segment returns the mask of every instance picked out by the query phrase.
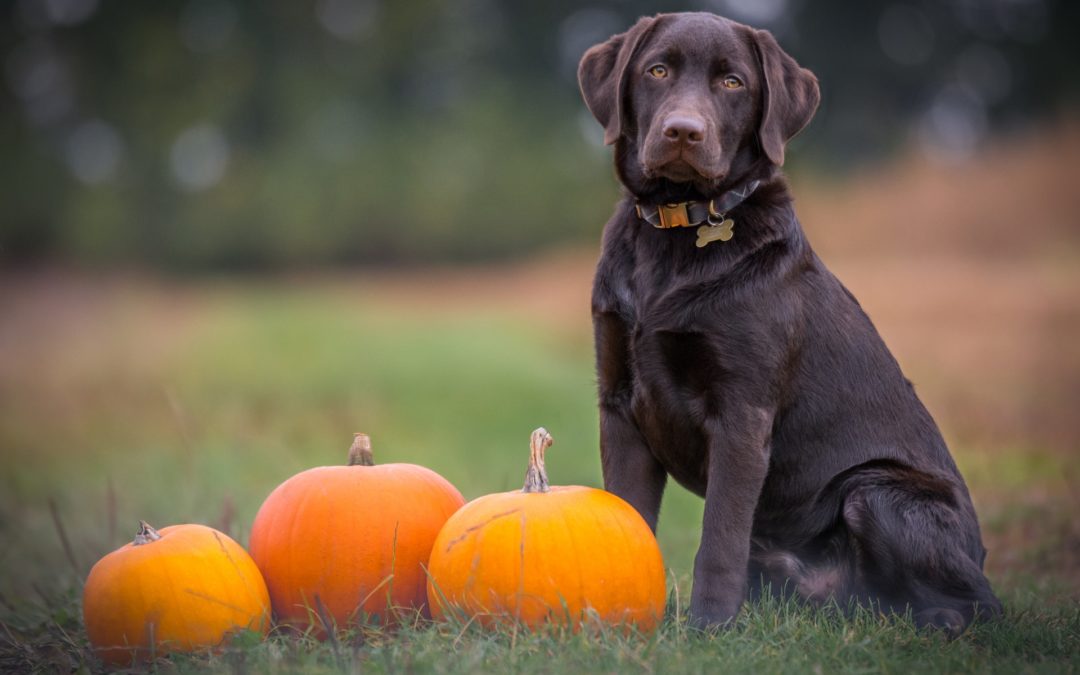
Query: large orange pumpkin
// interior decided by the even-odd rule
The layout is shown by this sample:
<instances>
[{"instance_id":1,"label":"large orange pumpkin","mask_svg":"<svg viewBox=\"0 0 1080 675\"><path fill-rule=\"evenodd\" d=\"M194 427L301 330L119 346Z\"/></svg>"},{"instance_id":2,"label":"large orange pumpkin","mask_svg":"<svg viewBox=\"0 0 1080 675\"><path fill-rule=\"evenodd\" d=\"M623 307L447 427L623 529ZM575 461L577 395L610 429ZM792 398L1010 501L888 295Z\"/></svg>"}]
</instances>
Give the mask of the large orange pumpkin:
<instances>
[{"instance_id":1,"label":"large orange pumpkin","mask_svg":"<svg viewBox=\"0 0 1080 675\"><path fill-rule=\"evenodd\" d=\"M175 651L194 651L218 646L232 631L248 629L266 633L270 624L270 602L262 576L252 560L242 547L223 533L202 525L188 524L166 527L158 531L142 521L133 542L107 555L94 565L85 584L83 599L84 621L89 639L99 657L109 663L120 665Z\"/></svg>"},{"instance_id":2,"label":"large orange pumpkin","mask_svg":"<svg viewBox=\"0 0 1080 675\"><path fill-rule=\"evenodd\" d=\"M254 520L249 548L267 583L277 619L299 627L314 627L322 635L323 612L341 628L359 616L393 618L398 609L427 612L425 565L440 527L465 501L455 487L435 472L417 465L401 463L374 465L369 437L357 433L349 454L349 465L312 468L287 479L268 496Z\"/></svg>"},{"instance_id":3,"label":"large orange pumpkin","mask_svg":"<svg viewBox=\"0 0 1080 675\"><path fill-rule=\"evenodd\" d=\"M534 628L550 622L577 628L584 622L629 623L646 632L654 629L663 616L665 601L665 574L661 553L651 530L633 507L608 491L579 486L548 487L543 454L553 439L542 427L532 434L530 460L524 490L482 496L460 509L446 524L436 540L429 564L429 593L435 618L454 614L489 625L517 621Z\"/></svg>"}]
</instances>

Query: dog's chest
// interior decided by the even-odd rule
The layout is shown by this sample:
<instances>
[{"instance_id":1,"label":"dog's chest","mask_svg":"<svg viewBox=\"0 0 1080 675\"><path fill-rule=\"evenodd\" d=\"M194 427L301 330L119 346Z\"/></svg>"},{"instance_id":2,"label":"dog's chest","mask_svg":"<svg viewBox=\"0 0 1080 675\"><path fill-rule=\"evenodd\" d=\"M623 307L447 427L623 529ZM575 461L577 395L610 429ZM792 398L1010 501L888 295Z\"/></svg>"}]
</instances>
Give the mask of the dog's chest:
<instances>
[{"instance_id":1,"label":"dog's chest","mask_svg":"<svg viewBox=\"0 0 1080 675\"><path fill-rule=\"evenodd\" d=\"M600 297L593 297L599 309L617 314L624 329L626 350L617 349L606 355L621 354L624 361L621 368L630 392L630 412L653 452L673 477L693 491L704 490L709 423L715 423L729 397L739 398L745 383L767 381L777 365L777 353L762 346L786 343L786 330L781 330L769 308L775 306L772 287L757 288L750 294L744 280L732 272L735 252L695 248L693 240L680 241L678 232L657 232L659 239L646 232L632 243L633 254L600 261ZM601 352L607 346L598 342Z\"/></svg>"},{"instance_id":2,"label":"dog's chest","mask_svg":"<svg viewBox=\"0 0 1080 675\"><path fill-rule=\"evenodd\" d=\"M724 325L708 313L703 314L697 307L700 290L693 284L670 273L663 274L650 266L628 270L612 288L612 299L627 330L625 372L629 379L631 395L631 413L653 452L673 477L689 489L700 492L705 486L706 435L703 426L718 404L718 374L724 367L725 350L722 346L728 338Z\"/></svg>"},{"instance_id":3,"label":"dog's chest","mask_svg":"<svg viewBox=\"0 0 1080 675\"><path fill-rule=\"evenodd\" d=\"M705 325L692 310L675 311L665 300L665 294L639 293L636 298L631 317L629 343L629 369L632 373L635 408L635 412L653 411L648 416L671 413L685 426L687 419L700 419L705 413L713 383L704 374L713 372L718 365L716 361L721 351L717 347L725 341L724 331L720 327Z\"/></svg>"}]
</instances>

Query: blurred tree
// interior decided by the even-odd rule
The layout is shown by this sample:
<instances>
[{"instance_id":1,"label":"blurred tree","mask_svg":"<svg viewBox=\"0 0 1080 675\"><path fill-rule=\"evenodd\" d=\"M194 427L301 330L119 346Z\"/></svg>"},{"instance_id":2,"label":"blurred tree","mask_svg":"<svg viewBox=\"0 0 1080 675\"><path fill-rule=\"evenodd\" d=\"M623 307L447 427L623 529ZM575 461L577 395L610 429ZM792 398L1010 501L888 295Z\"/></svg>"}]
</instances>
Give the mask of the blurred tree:
<instances>
[{"instance_id":1,"label":"blurred tree","mask_svg":"<svg viewBox=\"0 0 1080 675\"><path fill-rule=\"evenodd\" d=\"M146 3L102 3L97 0L17 0L0 7L0 50L4 63L0 133L5 155L0 174L0 258L9 264L57 257L92 264L136 264L186 270L485 259L520 254L564 240L593 240L617 193L599 131L578 99L574 67L585 48L630 25L636 16L688 7L664 1L518 2L487 0L318 0L314 2L213 0ZM800 139L794 161L837 170L877 159L913 141L951 160L969 156L987 135L1077 110L1080 4L1066 0L926 0L853 3L831 0L699 0L690 7L713 11L774 31L784 46L822 80L824 99L820 116Z\"/></svg>"}]
</instances>

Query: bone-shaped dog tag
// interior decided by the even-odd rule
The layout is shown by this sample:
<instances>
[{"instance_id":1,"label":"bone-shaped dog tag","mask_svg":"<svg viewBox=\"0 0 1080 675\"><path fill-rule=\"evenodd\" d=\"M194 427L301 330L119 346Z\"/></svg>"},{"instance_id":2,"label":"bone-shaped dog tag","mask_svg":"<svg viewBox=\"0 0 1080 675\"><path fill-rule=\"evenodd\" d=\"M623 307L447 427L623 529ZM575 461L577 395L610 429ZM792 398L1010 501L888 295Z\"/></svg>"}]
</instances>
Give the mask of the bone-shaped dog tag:
<instances>
[{"instance_id":1,"label":"bone-shaped dog tag","mask_svg":"<svg viewBox=\"0 0 1080 675\"><path fill-rule=\"evenodd\" d=\"M733 236L733 227L734 223L732 219L726 218L720 223L713 225L704 225L698 228L696 246L702 248L714 241L718 240L724 242L729 241Z\"/></svg>"}]
</instances>

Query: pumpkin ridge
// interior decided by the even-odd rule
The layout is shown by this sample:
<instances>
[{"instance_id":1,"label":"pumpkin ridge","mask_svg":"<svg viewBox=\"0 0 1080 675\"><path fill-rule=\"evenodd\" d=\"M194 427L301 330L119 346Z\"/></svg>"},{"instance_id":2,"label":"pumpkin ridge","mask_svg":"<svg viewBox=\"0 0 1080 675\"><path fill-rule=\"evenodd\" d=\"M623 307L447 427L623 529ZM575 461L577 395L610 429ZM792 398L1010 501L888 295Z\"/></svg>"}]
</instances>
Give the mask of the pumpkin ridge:
<instances>
[{"instance_id":1,"label":"pumpkin ridge","mask_svg":"<svg viewBox=\"0 0 1080 675\"><path fill-rule=\"evenodd\" d=\"M172 612L178 619L178 623L182 623L185 631L191 633L191 619L182 600L179 596L179 590L175 582L172 568L174 561L173 555L169 555L162 561L161 570L170 591ZM148 642L152 645L156 642L161 632L162 624L169 615L163 612L157 616L157 623L147 622L145 628L148 632ZM168 648L169 642L162 640L162 646Z\"/></svg>"},{"instance_id":2,"label":"pumpkin ridge","mask_svg":"<svg viewBox=\"0 0 1080 675\"><path fill-rule=\"evenodd\" d=\"M391 551L390 571L388 576L387 589L388 612L394 612L393 601L393 584L397 569L399 534L401 521L400 516L395 522Z\"/></svg>"},{"instance_id":3,"label":"pumpkin ridge","mask_svg":"<svg viewBox=\"0 0 1080 675\"><path fill-rule=\"evenodd\" d=\"M465 587L467 591L471 592L476 585L477 575L477 571L479 567L481 557L478 549L469 566L469 574ZM476 548L481 549L484 531L485 530L479 529L476 536L478 540Z\"/></svg>"},{"instance_id":4,"label":"pumpkin ridge","mask_svg":"<svg viewBox=\"0 0 1080 675\"><path fill-rule=\"evenodd\" d=\"M192 550L179 553L174 560L174 564L186 572L197 564L200 568L206 565L212 565L220 561L211 541L205 541ZM221 586L221 569L214 568L214 577L200 575L200 581L207 586ZM195 630L201 631L205 630L204 621L197 619L194 624ZM192 534L196 532L200 535L211 528L204 529L200 524L193 529ZM185 595L190 595L190 586L185 586L177 591ZM214 612L220 612L220 602L211 604ZM186 606L189 610L195 609L190 603L190 596ZM187 617L189 629L190 631L190 610Z\"/></svg>"},{"instance_id":5,"label":"pumpkin ridge","mask_svg":"<svg viewBox=\"0 0 1080 675\"><path fill-rule=\"evenodd\" d=\"M581 563L583 559L580 554L580 548L576 537L564 513L560 511L559 518L570 542L572 548L573 556L572 560L576 561L574 567L577 585L577 591L576 596L577 600L581 605L579 612L583 616L573 617L568 615L567 620L572 621L584 619L583 614L587 611L588 605L586 601L584 583L584 576ZM569 604L564 598L565 611L569 614L570 611Z\"/></svg>"},{"instance_id":6,"label":"pumpkin ridge","mask_svg":"<svg viewBox=\"0 0 1080 675\"><path fill-rule=\"evenodd\" d=\"M633 540L633 538L626 528L625 518L614 518L614 512L608 512L603 525L605 528L614 525L622 535L621 540L623 543L623 554L628 553L629 545ZM638 584L634 584L632 589L636 597L638 593ZM630 612L624 609L622 614L626 615ZM623 578L617 581L624 582ZM610 548L609 550L605 552L610 552Z\"/></svg>"},{"instance_id":7,"label":"pumpkin ridge","mask_svg":"<svg viewBox=\"0 0 1080 675\"><path fill-rule=\"evenodd\" d=\"M248 579L248 575L243 572L217 531L212 530L212 533L221 551L229 562L233 570L240 579L244 587L245 592L252 597L258 598L251 587ZM234 605L229 605L242 614L243 610ZM221 574L219 570L219 581ZM226 583L221 585L227 587ZM260 624L265 620L261 619ZM264 607L264 612L268 609Z\"/></svg>"},{"instance_id":8,"label":"pumpkin ridge","mask_svg":"<svg viewBox=\"0 0 1080 675\"><path fill-rule=\"evenodd\" d=\"M654 570L660 572L657 576L662 580L659 587L663 589L657 600L656 606L652 607L652 616L644 617L648 620L658 623L663 620L667 596L666 587L666 575L662 551L657 547L652 553L649 567L659 566ZM627 529L633 523L637 529L651 533L651 529L642 517L632 506L611 494L612 499L618 499L628 513L628 518L618 520L621 529L629 535ZM648 589L640 586L640 579L637 590L645 604L652 600L649 596ZM626 536L624 541L631 542L636 540L631 536Z\"/></svg>"},{"instance_id":9,"label":"pumpkin ridge","mask_svg":"<svg viewBox=\"0 0 1080 675\"><path fill-rule=\"evenodd\" d=\"M258 604L261 609L256 625L249 625L248 630L263 630L269 627L272 620L272 608L268 591L263 595L255 583L260 581L264 590L266 587L265 580L254 561L244 547L234 540L230 540L234 549L229 555L233 563L235 572L243 579L243 594L237 589L237 600L241 602L253 602Z\"/></svg>"},{"instance_id":10,"label":"pumpkin ridge","mask_svg":"<svg viewBox=\"0 0 1080 675\"><path fill-rule=\"evenodd\" d=\"M519 532L519 561L518 586L517 596L515 599L515 620L520 622L521 616L522 606L526 597L525 590L526 583L525 564L525 553L527 530L527 518L525 509L520 509ZM546 488L547 480L544 474L542 484ZM540 472L543 476L543 467L541 465Z\"/></svg>"}]
</instances>

